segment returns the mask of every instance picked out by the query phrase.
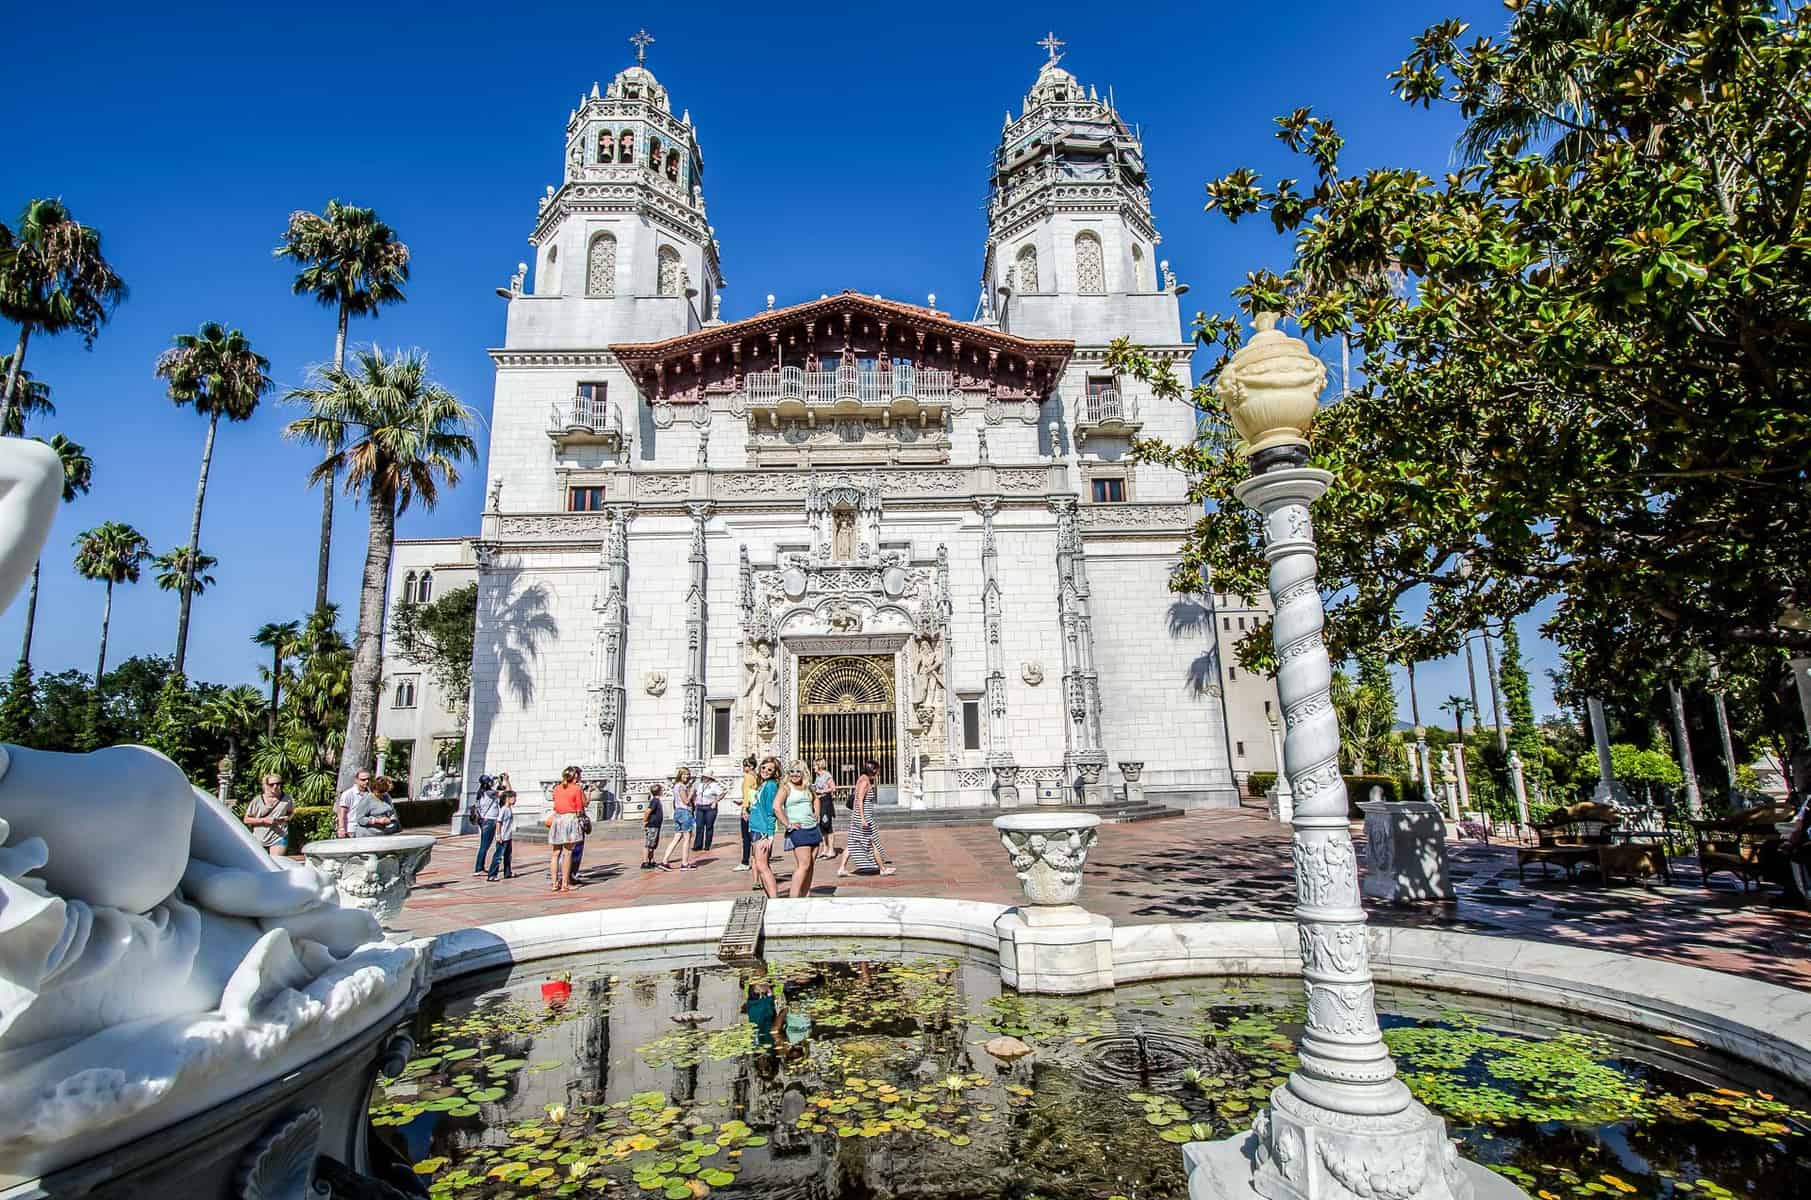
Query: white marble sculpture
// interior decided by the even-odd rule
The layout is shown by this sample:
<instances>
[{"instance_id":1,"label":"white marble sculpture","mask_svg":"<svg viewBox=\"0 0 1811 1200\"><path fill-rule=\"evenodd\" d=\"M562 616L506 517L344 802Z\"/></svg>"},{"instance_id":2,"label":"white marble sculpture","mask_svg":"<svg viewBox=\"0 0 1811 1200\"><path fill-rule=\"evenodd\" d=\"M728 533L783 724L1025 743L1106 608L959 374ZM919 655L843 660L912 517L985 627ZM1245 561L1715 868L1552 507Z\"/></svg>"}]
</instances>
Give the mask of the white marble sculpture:
<instances>
[{"instance_id":1,"label":"white marble sculpture","mask_svg":"<svg viewBox=\"0 0 1811 1200\"><path fill-rule=\"evenodd\" d=\"M191 785L176 764L149 748L122 745L76 756L0 746L0 1114L0 1190L151 1133L301 1066L401 1006L415 984L418 950L385 945L370 914L339 906L332 884L315 871L274 861L226 807ZM19 439L0 440L0 606L12 599L41 548L61 492L61 465L47 447Z\"/></svg>"},{"instance_id":2,"label":"white marble sculpture","mask_svg":"<svg viewBox=\"0 0 1811 1200\"><path fill-rule=\"evenodd\" d=\"M335 883L342 903L369 912L387 929L399 918L417 874L429 861L436 838L421 834L398 834L394 835L322 840L308 843L303 849L305 861Z\"/></svg>"}]
</instances>

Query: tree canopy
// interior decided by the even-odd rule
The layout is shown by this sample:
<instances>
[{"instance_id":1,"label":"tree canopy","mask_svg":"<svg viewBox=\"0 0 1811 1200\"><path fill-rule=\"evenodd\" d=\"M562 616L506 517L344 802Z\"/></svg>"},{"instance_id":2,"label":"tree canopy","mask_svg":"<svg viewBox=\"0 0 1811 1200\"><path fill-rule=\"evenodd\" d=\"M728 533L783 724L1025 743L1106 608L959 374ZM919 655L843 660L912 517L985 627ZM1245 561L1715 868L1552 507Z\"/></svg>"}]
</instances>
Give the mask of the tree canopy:
<instances>
[{"instance_id":1,"label":"tree canopy","mask_svg":"<svg viewBox=\"0 0 1811 1200\"><path fill-rule=\"evenodd\" d=\"M475 582L456 589L425 605L405 601L394 607L390 631L396 653L425 666L451 711L462 715L470 689L478 587Z\"/></svg>"},{"instance_id":2,"label":"tree canopy","mask_svg":"<svg viewBox=\"0 0 1811 1200\"><path fill-rule=\"evenodd\" d=\"M1207 185L1207 207L1235 221L1260 212L1293 241L1293 263L1281 274L1254 272L1235 294L1244 310L1289 313L1312 340L1348 344L1363 370L1321 411L1312 458L1336 477L1317 514L1323 581L1333 593L1327 633L1335 657L1379 642L1393 659L1449 654L1467 630L1558 600L1543 632L1571 647L1589 678L1761 647L1811 647L1811 635L1780 624L1790 605L1811 606L1804 564L1811 559L1811 238L1804 199L1811 162L1811 32L1801 7L1742 0L1516 2L1506 36L1471 40L1456 20L1427 29L1393 77L1396 95L1413 106L1454 105L1468 123L1461 148L1473 157L1437 179L1405 167L1346 172L1333 123L1302 108L1277 120L1279 138L1305 161L1305 179L1269 180L1242 166ZM1191 395L1208 417L1197 445L1139 444L1143 458L1184 468L1208 511L1178 578L1205 570L1232 591L1265 585L1258 520L1230 492L1248 472L1213 386L1242 333L1234 317L1199 315L1195 335L1221 353ZM1161 363L1121 342L1111 361L1165 393L1181 392ZM1425 615L1405 630L1398 612L1410 595L1426 597ZM1262 661L1267 629L1241 644L1246 664Z\"/></svg>"}]
</instances>

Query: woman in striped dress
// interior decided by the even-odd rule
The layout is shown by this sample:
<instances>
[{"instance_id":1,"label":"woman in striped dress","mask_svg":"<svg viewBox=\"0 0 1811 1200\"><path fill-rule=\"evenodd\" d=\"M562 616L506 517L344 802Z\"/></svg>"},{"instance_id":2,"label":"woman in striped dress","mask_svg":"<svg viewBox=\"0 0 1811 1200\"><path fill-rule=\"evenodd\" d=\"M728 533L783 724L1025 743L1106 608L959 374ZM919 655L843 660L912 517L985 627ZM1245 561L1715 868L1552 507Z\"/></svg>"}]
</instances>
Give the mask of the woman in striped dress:
<instances>
[{"instance_id":1,"label":"woman in striped dress","mask_svg":"<svg viewBox=\"0 0 1811 1200\"><path fill-rule=\"evenodd\" d=\"M851 874L876 874L890 876L896 873L893 867L885 864L885 857L874 821L874 803L879 764L871 759L863 762L853 793L853 812L844 855L837 872L839 876Z\"/></svg>"}]
</instances>

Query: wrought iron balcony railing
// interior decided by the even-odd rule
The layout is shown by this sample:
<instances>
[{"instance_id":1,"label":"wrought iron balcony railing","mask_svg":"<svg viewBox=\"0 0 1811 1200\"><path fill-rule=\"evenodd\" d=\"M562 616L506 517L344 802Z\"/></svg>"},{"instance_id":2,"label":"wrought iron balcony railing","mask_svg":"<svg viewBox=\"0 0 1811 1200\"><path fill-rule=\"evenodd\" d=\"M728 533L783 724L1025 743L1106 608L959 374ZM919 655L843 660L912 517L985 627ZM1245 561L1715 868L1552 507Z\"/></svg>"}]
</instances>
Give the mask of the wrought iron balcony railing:
<instances>
[{"instance_id":1,"label":"wrought iron balcony railing","mask_svg":"<svg viewBox=\"0 0 1811 1200\"><path fill-rule=\"evenodd\" d=\"M580 394L567 401L551 404L548 427L549 435L559 440L607 440L620 439L624 431L620 407L602 398Z\"/></svg>"},{"instance_id":2,"label":"wrought iron balcony railing","mask_svg":"<svg viewBox=\"0 0 1811 1200\"><path fill-rule=\"evenodd\" d=\"M1135 398L1121 394L1117 388L1105 388L1091 391L1081 399L1077 407L1075 423L1079 442L1091 435L1129 435L1141 428Z\"/></svg>"},{"instance_id":3,"label":"wrought iron balcony railing","mask_svg":"<svg viewBox=\"0 0 1811 1200\"><path fill-rule=\"evenodd\" d=\"M891 365L885 370L846 363L834 370L808 371L799 367L784 367L777 370L750 374L743 378L748 403L756 408L798 404L807 408L836 406L853 402L864 407L885 408L897 400L914 400L923 405L947 404L955 388L954 375L950 370L914 367L910 364Z\"/></svg>"}]
</instances>

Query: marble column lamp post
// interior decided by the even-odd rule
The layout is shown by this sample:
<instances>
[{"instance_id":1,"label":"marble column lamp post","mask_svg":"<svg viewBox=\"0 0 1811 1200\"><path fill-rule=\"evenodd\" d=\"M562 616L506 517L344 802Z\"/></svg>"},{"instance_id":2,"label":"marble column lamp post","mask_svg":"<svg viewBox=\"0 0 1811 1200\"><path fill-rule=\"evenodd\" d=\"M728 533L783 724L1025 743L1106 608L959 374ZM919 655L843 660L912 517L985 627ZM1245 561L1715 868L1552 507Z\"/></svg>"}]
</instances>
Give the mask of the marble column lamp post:
<instances>
[{"instance_id":1,"label":"marble column lamp post","mask_svg":"<svg viewBox=\"0 0 1811 1200\"><path fill-rule=\"evenodd\" d=\"M1441 1119L1413 1099L1397 1074L1377 1021L1364 914L1339 762L1339 728L1329 698L1331 668L1321 633L1324 621L1310 508L1334 480L1328 472L1308 466L1308 435L1327 372L1302 341L1278 331L1276 314L1259 314L1256 334L1221 373L1219 387L1254 473L1234 491L1239 500L1262 515L1273 607L1278 691L1285 723L1284 766L1294 789L1293 852L1297 893L1296 916L1307 1001L1298 1067L1274 1093L1249 1134L1185 1147L1192 1198L1261 1197L1271 1200L1344 1200L1351 1197L1388 1197L1392 1200L1462 1200L1521 1194L1489 1171L1460 1160Z\"/></svg>"}]
</instances>

